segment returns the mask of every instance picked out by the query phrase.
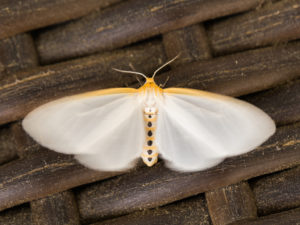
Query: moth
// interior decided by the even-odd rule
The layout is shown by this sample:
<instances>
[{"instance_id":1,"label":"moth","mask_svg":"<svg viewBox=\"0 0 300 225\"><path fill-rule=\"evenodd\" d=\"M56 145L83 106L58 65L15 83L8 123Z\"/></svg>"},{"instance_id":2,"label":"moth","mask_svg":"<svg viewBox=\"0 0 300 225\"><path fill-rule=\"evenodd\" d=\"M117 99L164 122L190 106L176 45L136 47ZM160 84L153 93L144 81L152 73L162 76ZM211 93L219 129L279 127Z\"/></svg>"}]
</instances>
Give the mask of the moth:
<instances>
[{"instance_id":1,"label":"moth","mask_svg":"<svg viewBox=\"0 0 300 225\"><path fill-rule=\"evenodd\" d=\"M186 172L203 170L214 166L222 162L225 158L249 152L267 140L275 131L275 125L272 119L260 109L246 102L230 97L199 90L183 88L162 88L155 83L154 78L157 72L163 67L172 62L175 58L156 70L150 78L141 73L131 71L117 70L119 71L137 74L145 77L145 83L139 88L115 88L99 90L62 98L45 104L35 109L26 116L22 123L24 129L33 139L46 148L65 154L74 154L78 161L89 168L104 171L117 171L129 169L134 166L140 156L146 165L151 166L157 162L159 156L165 160L167 167L174 170Z\"/></svg>"}]
</instances>

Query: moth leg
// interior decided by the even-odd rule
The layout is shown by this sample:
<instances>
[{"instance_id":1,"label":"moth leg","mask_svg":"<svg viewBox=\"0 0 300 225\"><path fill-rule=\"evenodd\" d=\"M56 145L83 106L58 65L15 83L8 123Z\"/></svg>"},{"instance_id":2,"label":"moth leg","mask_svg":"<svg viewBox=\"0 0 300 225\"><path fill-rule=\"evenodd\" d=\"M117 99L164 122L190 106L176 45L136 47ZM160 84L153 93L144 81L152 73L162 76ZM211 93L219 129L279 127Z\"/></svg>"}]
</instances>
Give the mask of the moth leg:
<instances>
[{"instance_id":1,"label":"moth leg","mask_svg":"<svg viewBox=\"0 0 300 225\"><path fill-rule=\"evenodd\" d=\"M143 84L137 75L136 78L140 85L142 86L144 83Z\"/></svg>"},{"instance_id":2,"label":"moth leg","mask_svg":"<svg viewBox=\"0 0 300 225\"><path fill-rule=\"evenodd\" d=\"M159 85L160 88L164 88L167 83L168 82L170 77L168 76L165 82L164 83Z\"/></svg>"}]
</instances>

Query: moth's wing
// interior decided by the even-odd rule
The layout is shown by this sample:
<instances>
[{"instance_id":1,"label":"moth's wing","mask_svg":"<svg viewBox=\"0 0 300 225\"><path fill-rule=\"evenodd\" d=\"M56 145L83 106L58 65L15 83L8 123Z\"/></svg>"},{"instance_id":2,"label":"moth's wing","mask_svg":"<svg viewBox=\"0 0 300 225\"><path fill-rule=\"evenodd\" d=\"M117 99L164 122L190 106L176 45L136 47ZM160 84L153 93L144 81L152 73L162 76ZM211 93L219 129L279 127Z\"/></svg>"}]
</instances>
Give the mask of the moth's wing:
<instances>
[{"instance_id":1,"label":"moth's wing","mask_svg":"<svg viewBox=\"0 0 300 225\"><path fill-rule=\"evenodd\" d=\"M193 171L205 169L215 165L222 161L226 157L238 155L249 151L260 145L272 135L275 131L275 125L273 121L268 115L258 108L246 102L233 98L221 95L190 89L174 88L164 89L163 98L159 104L159 114L157 124L157 143L161 154L168 162L168 166L174 169L185 171Z\"/></svg>"},{"instance_id":2,"label":"moth's wing","mask_svg":"<svg viewBox=\"0 0 300 225\"><path fill-rule=\"evenodd\" d=\"M58 152L69 154L75 154L77 159L86 166L94 169L105 170L122 170L131 167L134 160L139 157L143 144L145 134L144 133L143 116L139 103L137 90L130 88L118 88L114 89L107 89L63 98L46 104L39 107L28 114L23 121L23 126L26 132L41 145Z\"/></svg>"}]
</instances>

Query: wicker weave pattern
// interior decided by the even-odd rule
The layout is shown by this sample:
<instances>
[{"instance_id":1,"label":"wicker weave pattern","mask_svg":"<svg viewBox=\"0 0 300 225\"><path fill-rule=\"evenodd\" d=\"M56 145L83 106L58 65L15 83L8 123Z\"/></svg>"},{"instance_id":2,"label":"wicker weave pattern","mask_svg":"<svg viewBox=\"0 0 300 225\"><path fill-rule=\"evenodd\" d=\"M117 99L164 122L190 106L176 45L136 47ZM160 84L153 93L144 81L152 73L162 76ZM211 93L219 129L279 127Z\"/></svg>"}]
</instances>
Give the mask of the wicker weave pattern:
<instances>
[{"instance_id":1,"label":"wicker weave pattern","mask_svg":"<svg viewBox=\"0 0 300 225\"><path fill-rule=\"evenodd\" d=\"M28 0L19 2L7 0L0 4L0 199L0 224L65 225L92 224L97 225L183 224L220 225L297 225L300 220L300 82L300 0L154 0L150 1L130 0L81 1L77 0ZM258 106L270 115L276 122L278 129L275 135L263 145L248 154L228 159L216 167L196 173L179 173L166 169L161 161L151 169L139 164L134 170L120 173L107 173L91 171L78 164L71 156L59 154L42 148L27 136L22 129L19 122L29 111L46 102L68 95L104 88L137 85L135 78L117 73L110 68L134 69L149 75L160 65L180 52L182 57L156 78L157 83L163 83L169 77L168 86L195 88L240 97Z\"/></svg>"}]
</instances>

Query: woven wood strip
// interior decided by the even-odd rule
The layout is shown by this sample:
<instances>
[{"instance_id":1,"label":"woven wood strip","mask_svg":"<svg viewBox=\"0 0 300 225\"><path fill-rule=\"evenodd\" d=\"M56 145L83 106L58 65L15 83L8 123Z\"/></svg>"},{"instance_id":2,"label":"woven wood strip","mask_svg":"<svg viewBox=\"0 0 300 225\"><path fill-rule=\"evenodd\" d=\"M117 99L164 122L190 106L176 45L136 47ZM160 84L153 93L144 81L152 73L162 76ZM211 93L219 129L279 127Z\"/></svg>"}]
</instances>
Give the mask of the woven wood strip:
<instances>
[{"instance_id":1,"label":"woven wood strip","mask_svg":"<svg viewBox=\"0 0 300 225\"><path fill-rule=\"evenodd\" d=\"M36 52L34 44L32 37L28 34L21 34L13 37L0 40L0 88L6 84L16 82L16 78L13 74L19 71L35 67L38 65L38 61ZM0 164L2 164L16 158L17 156L17 149L15 145L14 133L11 128L11 125L0 126ZM19 79L26 78L24 77L20 77ZM0 114L2 113L0 110Z\"/></svg>"},{"instance_id":2,"label":"woven wood strip","mask_svg":"<svg viewBox=\"0 0 300 225\"><path fill-rule=\"evenodd\" d=\"M300 76L300 60L298 55L300 54L300 42L296 42L275 48L270 47L252 50L202 61L192 63L184 65L164 74L157 79L158 83L163 83L166 78L170 76L170 78L167 84L168 87L177 87L192 88L212 91L218 93L234 96L244 95L276 86L280 84L296 78Z\"/></svg>"},{"instance_id":3,"label":"woven wood strip","mask_svg":"<svg viewBox=\"0 0 300 225\"><path fill-rule=\"evenodd\" d=\"M147 225L169 224L176 225L191 224L204 225L211 225L211 223L206 204L203 196L197 196L190 199L187 199L173 204L158 208L135 213L124 216L118 218L92 224L90 225L142 225L140 224Z\"/></svg>"},{"instance_id":4,"label":"woven wood strip","mask_svg":"<svg viewBox=\"0 0 300 225\"><path fill-rule=\"evenodd\" d=\"M31 209L33 224L38 225L55 225L59 224L64 225L80 225L78 211L74 195L71 191L67 191L60 193L38 200L31 201Z\"/></svg>"},{"instance_id":5,"label":"woven wood strip","mask_svg":"<svg viewBox=\"0 0 300 225\"><path fill-rule=\"evenodd\" d=\"M40 151L41 147L41 146L30 137L26 133L23 129L21 123L21 121L17 121L19 122L16 122L11 125L10 134L11 136L14 140L14 147L17 152L17 155L21 158L28 156L30 154Z\"/></svg>"},{"instance_id":6,"label":"woven wood strip","mask_svg":"<svg viewBox=\"0 0 300 225\"><path fill-rule=\"evenodd\" d=\"M21 159L15 160L0 167L0 210L6 209L19 204L47 196L59 192L84 184L111 177L116 175L118 173L99 172L90 170L77 163L71 156L59 154L54 152L43 149L35 153Z\"/></svg>"},{"instance_id":7,"label":"woven wood strip","mask_svg":"<svg viewBox=\"0 0 300 225\"><path fill-rule=\"evenodd\" d=\"M235 223L229 224L232 225L275 225L273 224L280 225L295 225L299 224L300 218L300 208L298 208L296 209L287 211L259 218L257 220L243 221L242 221Z\"/></svg>"},{"instance_id":8,"label":"woven wood strip","mask_svg":"<svg viewBox=\"0 0 300 225\"><path fill-rule=\"evenodd\" d=\"M241 182L241 183L230 185L226 187L217 189L205 193L209 211L214 225L226 225L236 221L241 220L252 219L257 217L257 210L254 197L252 191L249 186L248 182Z\"/></svg>"},{"instance_id":9,"label":"woven wood strip","mask_svg":"<svg viewBox=\"0 0 300 225\"><path fill-rule=\"evenodd\" d=\"M9 209L3 212L1 212L0 217L0 224L3 225L33 225L31 219L31 213L30 208L28 205L24 205L22 206Z\"/></svg>"},{"instance_id":10,"label":"woven wood strip","mask_svg":"<svg viewBox=\"0 0 300 225\"><path fill-rule=\"evenodd\" d=\"M18 71L34 67L38 65L38 61L36 52L34 44L32 37L28 34L21 34L13 37L0 40L0 85L1 86L12 81L15 77L9 75Z\"/></svg>"},{"instance_id":11,"label":"woven wood strip","mask_svg":"<svg viewBox=\"0 0 300 225\"><path fill-rule=\"evenodd\" d=\"M283 0L267 4L262 8L258 10L254 10L247 13L214 23L208 28L208 32L211 43L212 51L216 54L223 54L247 49L270 44L276 45L281 42L285 43L290 40L300 39L300 2L297 0Z\"/></svg>"},{"instance_id":12,"label":"woven wood strip","mask_svg":"<svg viewBox=\"0 0 300 225\"><path fill-rule=\"evenodd\" d=\"M9 125L4 125L6 126L1 126L0 131L0 165L10 161L17 158L17 150L15 145L15 141L12 130L11 129Z\"/></svg>"},{"instance_id":13,"label":"woven wood strip","mask_svg":"<svg viewBox=\"0 0 300 225\"><path fill-rule=\"evenodd\" d=\"M199 22L248 10L257 6L260 0L182 0L178 1L170 0L154 0L150 1L130 0L98 13L87 16L76 22L59 27L50 31L46 31L40 34L37 41L37 46L42 62L47 63L85 55L105 50L109 50L124 46L137 41L162 33L187 26Z\"/></svg>"},{"instance_id":14,"label":"woven wood strip","mask_svg":"<svg viewBox=\"0 0 300 225\"><path fill-rule=\"evenodd\" d=\"M202 24L196 24L180 29L176 30L163 34L163 42L167 57L171 59L180 54L180 57L170 65L172 68L192 62L211 58L211 54L209 45L205 29Z\"/></svg>"},{"instance_id":15,"label":"woven wood strip","mask_svg":"<svg viewBox=\"0 0 300 225\"><path fill-rule=\"evenodd\" d=\"M272 213L283 211L295 208L300 206L300 167L296 167L296 168L285 171L262 178L253 183L253 188L259 215L266 215ZM295 142L300 142L298 138Z\"/></svg>"},{"instance_id":16,"label":"woven wood strip","mask_svg":"<svg viewBox=\"0 0 300 225\"><path fill-rule=\"evenodd\" d=\"M0 6L0 39L14 35L20 33L34 29L57 23L80 17L92 11L96 8L102 8L114 3L121 1L119 0L87 0L83 1L79 0L29 0L23 1L12 0L8 1L1 1Z\"/></svg>"},{"instance_id":17,"label":"woven wood strip","mask_svg":"<svg viewBox=\"0 0 300 225\"><path fill-rule=\"evenodd\" d=\"M270 115L276 122L279 125L293 123L296 121L300 121L300 96L299 92L300 88L300 80L298 79L277 87L265 92L251 95L243 98L245 100L249 102L253 103L257 106L264 109L264 111Z\"/></svg>"}]
</instances>

